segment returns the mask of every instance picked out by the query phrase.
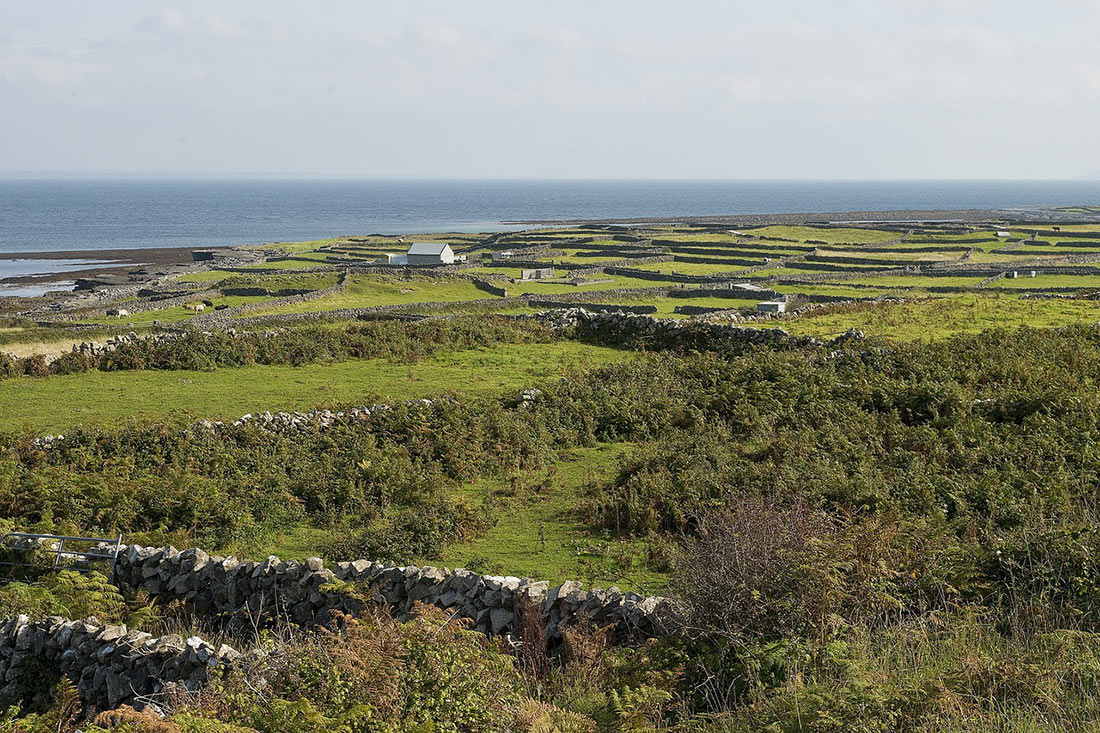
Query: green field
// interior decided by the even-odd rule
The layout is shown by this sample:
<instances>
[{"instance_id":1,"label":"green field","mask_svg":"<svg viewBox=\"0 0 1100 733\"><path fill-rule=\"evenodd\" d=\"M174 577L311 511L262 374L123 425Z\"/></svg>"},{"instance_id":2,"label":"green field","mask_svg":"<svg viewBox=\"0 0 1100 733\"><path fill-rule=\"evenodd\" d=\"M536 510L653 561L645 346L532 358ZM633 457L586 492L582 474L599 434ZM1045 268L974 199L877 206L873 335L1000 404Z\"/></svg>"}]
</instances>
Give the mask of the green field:
<instances>
[{"instance_id":1,"label":"green field","mask_svg":"<svg viewBox=\"0 0 1100 733\"><path fill-rule=\"evenodd\" d=\"M253 311L249 316L276 313L291 313L314 312L337 309L390 305L401 305L429 301L452 302L495 297L476 288L470 280L452 278L440 278L436 279L414 276L407 280L395 275L354 275L349 278L346 291L302 303L297 303L267 310Z\"/></svg>"},{"instance_id":2,"label":"green field","mask_svg":"<svg viewBox=\"0 0 1100 733\"><path fill-rule=\"evenodd\" d=\"M177 324L194 317L197 313L182 306L174 306L166 309L137 312L125 317L101 317L82 319L82 322L106 325L127 325L132 324L136 327L145 327L154 325L154 321L165 324ZM216 296L210 299L214 306L207 306L204 312L213 312L214 307L222 305L230 307L235 307L249 303L256 303L270 299L270 296Z\"/></svg>"},{"instance_id":3,"label":"green field","mask_svg":"<svg viewBox=\"0 0 1100 733\"><path fill-rule=\"evenodd\" d=\"M888 287L878 288L863 288L847 287L842 284L837 285L825 284L790 284L786 285L776 284L770 287L778 292L793 294L843 296L855 299L862 299L875 297L880 295L893 294L899 291Z\"/></svg>"},{"instance_id":4,"label":"green field","mask_svg":"<svg viewBox=\"0 0 1100 733\"><path fill-rule=\"evenodd\" d=\"M649 232L656 239L690 243L694 242L703 243L707 242L733 244L744 241L743 237L723 232L684 232L673 229L656 229Z\"/></svg>"},{"instance_id":5,"label":"green field","mask_svg":"<svg viewBox=\"0 0 1100 733\"><path fill-rule=\"evenodd\" d=\"M991 283L990 287L1001 288L1023 289L1070 288L1093 289L1100 287L1100 276L1088 275L1050 275L1038 274L1034 277L1028 276L1027 270L1021 270L1016 278L1001 278Z\"/></svg>"},{"instance_id":6,"label":"green field","mask_svg":"<svg viewBox=\"0 0 1100 733\"><path fill-rule=\"evenodd\" d=\"M748 268L750 266L736 264L684 262L673 261L661 263L650 263L637 268L656 272L695 275L721 276L728 274L736 278L737 273Z\"/></svg>"},{"instance_id":7,"label":"green field","mask_svg":"<svg viewBox=\"0 0 1100 733\"><path fill-rule=\"evenodd\" d=\"M841 250L821 249L816 253L825 258L836 257L866 259L876 259L899 260L918 262L946 261L959 259L963 252L886 252L863 249Z\"/></svg>"},{"instance_id":8,"label":"green field","mask_svg":"<svg viewBox=\"0 0 1100 733\"><path fill-rule=\"evenodd\" d=\"M891 276L863 278L856 277L843 280L848 283L863 284L885 287L926 287L939 286L962 287L977 287L986 277L955 277L945 276L929 277L917 275L907 276L903 275Z\"/></svg>"},{"instance_id":9,"label":"green field","mask_svg":"<svg viewBox=\"0 0 1100 733\"><path fill-rule=\"evenodd\" d=\"M1091 324L1100 321L1100 303L1093 301L1069 300L1022 300L1010 295L965 294L921 299L905 303L870 304L851 310L821 314L814 313L783 321L780 325L792 333L822 337L833 337L853 328L872 334L903 341L942 339L958 333L974 333L997 328L1014 328L1019 326L1054 327L1072 324Z\"/></svg>"},{"instance_id":10,"label":"green field","mask_svg":"<svg viewBox=\"0 0 1100 733\"><path fill-rule=\"evenodd\" d=\"M695 297L689 298L673 297L659 298L639 299L639 302L651 303L658 307L657 316L669 316L674 315L675 306L686 305L725 309L752 308L764 298L760 297ZM627 300L619 300L622 304L628 304Z\"/></svg>"},{"instance_id":11,"label":"green field","mask_svg":"<svg viewBox=\"0 0 1100 733\"><path fill-rule=\"evenodd\" d=\"M607 290L625 288L651 288L662 284L661 283L643 279L617 275L602 275L591 276L597 280L607 280L607 282L597 282L578 286L548 282L541 282L535 280L517 283L505 283L509 296L529 293L537 295L544 294L566 294L588 292L597 293L602 290Z\"/></svg>"},{"instance_id":12,"label":"green field","mask_svg":"<svg viewBox=\"0 0 1100 733\"><path fill-rule=\"evenodd\" d=\"M401 400L441 394L481 395L520 389L562 373L573 365L598 364L629 358L631 353L570 342L533 345L506 345L490 349L456 352L413 363L397 363L384 360L364 360L296 367L260 365L206 372L184 371L97 372L40 378L25 377L0 381L0 432L28 429L38 432L66 430L77 424L120 422L132 417L160 419L182 412L197 418L234 419L248 412L306 410L314 407Z\"/></svg>"},{"instance_id":13,"label":"green field","mask_svg":"<svg viewBox=\"0 0 1100 733\"><path fill-rule=\"evenodd\" d=\"M822 228L798 226L769 226L746 230L746 235L776 237L801 241L812 240L822 241L830 243L875 243L888 241L900 238L900 233L872 229L854 228Z\"/></svg>"}]
</instances>

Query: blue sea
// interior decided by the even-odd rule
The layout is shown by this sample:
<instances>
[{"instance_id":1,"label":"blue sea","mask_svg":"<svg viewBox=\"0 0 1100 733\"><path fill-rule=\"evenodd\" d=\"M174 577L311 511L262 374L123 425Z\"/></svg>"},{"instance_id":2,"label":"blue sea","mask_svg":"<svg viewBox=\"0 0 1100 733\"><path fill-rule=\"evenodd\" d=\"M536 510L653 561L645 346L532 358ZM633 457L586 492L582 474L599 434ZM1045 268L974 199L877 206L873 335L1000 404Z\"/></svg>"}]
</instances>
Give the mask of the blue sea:
<instances>
[{"instance_id":1,"label":"blue sea","mask_svg":"<svg viewBox=\"0 0 1100 733\"><path fill-rule=\"evenodd\" d=\"M512 221L911 209L957 209L1100 204L1100 181L991 182L987 181L824 182L736 181L276 181L0 180L0 253L162 247L202 247L316 239L346 234L495 231Z\"/></svg>"}]
</instances>

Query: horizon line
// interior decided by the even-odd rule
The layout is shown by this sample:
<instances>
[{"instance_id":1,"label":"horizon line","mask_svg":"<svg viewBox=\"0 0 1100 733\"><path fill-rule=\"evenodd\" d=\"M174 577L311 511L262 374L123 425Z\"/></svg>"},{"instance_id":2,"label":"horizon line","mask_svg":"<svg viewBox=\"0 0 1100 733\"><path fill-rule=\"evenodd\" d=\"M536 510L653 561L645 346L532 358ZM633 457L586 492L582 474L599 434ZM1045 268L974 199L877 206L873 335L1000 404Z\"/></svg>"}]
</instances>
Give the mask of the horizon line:
<instances>
[{"instance_id":1,"label":"horizon line","mask_svg":"<svg viewBox=\"0 0 1100 733\"><path fill-rule=\"evenodd\" d=\"M934 178L910 177L852 177L830 178L798 177L755 177L733 178L709 177L607 177L585 176L570 177L558 176L541 177L533 176L473 176L469 177L395 174L377 175L351 175L295 173L199 173L99 171L0 171L0 181L106 181L119 180L142 181L233 181L404 182L574 182L741 183L999 183L1100 183L1100 177L1088 176L1073 178L979 178L956 177Z\"/></svg>"}]
</instances>

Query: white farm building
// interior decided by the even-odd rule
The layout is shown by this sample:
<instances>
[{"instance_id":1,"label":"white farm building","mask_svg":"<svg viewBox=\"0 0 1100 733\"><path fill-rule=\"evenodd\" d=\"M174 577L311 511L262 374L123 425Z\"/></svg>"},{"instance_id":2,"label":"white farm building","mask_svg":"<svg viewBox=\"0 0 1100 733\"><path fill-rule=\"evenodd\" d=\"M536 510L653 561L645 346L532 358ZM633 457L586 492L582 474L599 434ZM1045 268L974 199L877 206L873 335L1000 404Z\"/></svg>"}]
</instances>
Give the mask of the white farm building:
<instances>
[{"instance_id":1,"label":"white farm building","mask_svg":"<svg viewBox=\"0 0 1100 733\"><path fill-rule=\"evenodd\" d=\"M407 252L407 265L428 265L451 264L455 262L456 257L449 244L433 242L413 242Z\"/></svg>"}]
</instances>

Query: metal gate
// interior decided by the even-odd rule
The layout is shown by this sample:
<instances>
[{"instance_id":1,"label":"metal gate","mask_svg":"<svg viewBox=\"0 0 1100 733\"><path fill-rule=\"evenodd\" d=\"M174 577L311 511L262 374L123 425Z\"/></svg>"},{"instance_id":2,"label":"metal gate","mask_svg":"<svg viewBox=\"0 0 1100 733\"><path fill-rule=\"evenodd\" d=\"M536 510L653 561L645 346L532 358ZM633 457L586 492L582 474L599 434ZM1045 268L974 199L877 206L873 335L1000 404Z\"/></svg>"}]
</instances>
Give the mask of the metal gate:
<instances>
[{"instance_id":1,"label":"metal gate","mask_svg":"<svg viewBox=\"0 0 1100 733\"><path fill-rule=\"evenodd\" d=\"M0 573L0 582L14 581L19 570L23 569L40 570L65 568L85 572L95 569L97 565L106 564L110 567L109 580L113 580L122 539L120 534L116 539L17 532L9 532L0 537L0 568L12 568L9 572Z\"/></svg>"}]
</instances>

